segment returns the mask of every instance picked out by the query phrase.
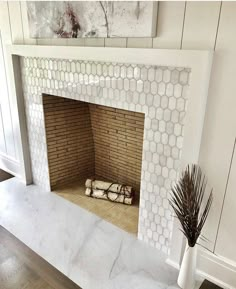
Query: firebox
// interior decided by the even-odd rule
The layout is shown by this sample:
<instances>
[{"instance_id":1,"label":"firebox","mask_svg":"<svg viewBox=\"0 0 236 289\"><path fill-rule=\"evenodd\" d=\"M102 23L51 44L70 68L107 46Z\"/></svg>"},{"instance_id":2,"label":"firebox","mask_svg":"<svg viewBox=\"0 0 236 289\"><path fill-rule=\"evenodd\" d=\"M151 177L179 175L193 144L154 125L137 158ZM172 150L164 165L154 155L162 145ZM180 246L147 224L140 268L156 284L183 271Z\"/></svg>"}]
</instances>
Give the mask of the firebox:
<instances>
[{"instance_id":1,"label":"firebox","mask_svg":"<svg viewBox=\"0 0 236 289\"><path fill-rule=\"evenodd\" d=\"M52 190L64 197L99 215L105 216L103 210L105 205L105 211L112 212L112 222L119 226L124 227L124 223L129 223L127 230L136 233L138 220L138 208L141 177L142 156L144 123L144 114L75 100L44 94L43 101L47 145L50 185ZM101 200L92 200L85 196L85 181L89 178L96 180L102 180L114 183L130 186L134 189L134 208L131 209L124 205L112 203L109 204ZM123 213L117 214L117 219L113 212L117 205ZM129 211L131 211L131 219L129 220ZM134 218L134 212L136 212L136 218ZM109 212L107 218L111 218Z\"/></svg>"}]
</instances>

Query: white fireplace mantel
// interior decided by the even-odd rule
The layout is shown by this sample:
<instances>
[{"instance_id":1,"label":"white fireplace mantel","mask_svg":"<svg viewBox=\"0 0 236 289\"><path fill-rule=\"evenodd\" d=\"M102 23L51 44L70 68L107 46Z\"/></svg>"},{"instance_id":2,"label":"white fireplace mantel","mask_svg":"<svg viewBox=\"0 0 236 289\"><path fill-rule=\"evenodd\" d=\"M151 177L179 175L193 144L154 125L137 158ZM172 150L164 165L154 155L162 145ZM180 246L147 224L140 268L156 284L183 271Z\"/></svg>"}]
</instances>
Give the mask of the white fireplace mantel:
<instances>
[{"instance_id":1,"label":"white fireplace mantel","mask_svg":"<svg viewBox=\"0 0 236 289\"><path fill-rule=\"evenodd\" d=\"M199 154L208 90L213 54L211 51L176 50L115 48L80 47L46 46L21 45L12 45L7 48L8 54L8 77L12 106L13 104L13 118L14 128L18 149L19 169L18 173L26 184L30 184L32 180L29 149L27 135L26 123L21 78L20 57L27 57L55 59L65 59L86 61L109 62L150 65L155 66L180 67L191 69L188 94L188 110L186 115L181 160L181 167L185 167L189 163L197 163ZM177 229L177 224L174 224L174 229L172 233L172 243L174 246L169 258L173 262L180 263L182 244L183 240Z\"/></svg>"}]
</instances>

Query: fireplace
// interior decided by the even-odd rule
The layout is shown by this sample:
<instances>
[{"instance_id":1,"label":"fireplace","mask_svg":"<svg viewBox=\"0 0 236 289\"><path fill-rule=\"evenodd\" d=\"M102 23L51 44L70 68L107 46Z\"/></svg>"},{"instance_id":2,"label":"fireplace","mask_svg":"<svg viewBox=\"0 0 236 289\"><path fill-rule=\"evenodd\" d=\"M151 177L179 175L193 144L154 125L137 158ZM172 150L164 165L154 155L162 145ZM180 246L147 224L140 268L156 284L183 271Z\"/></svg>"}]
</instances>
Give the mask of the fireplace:
<instances>
[{"instance_id":1,"label":"fireplace","mask_svg":"<svg viewBox=\"0 0 236 289\"><path fill-rule=\"evenodd\" d=\"M183 167L188 163L197 163L198 159L212 59L212 54L206 51L143 49L131 49L79 47L60 47L20 46L14 45L8 47L9 77L10 87L13 99L17 104L20 115L16 112L13 116L16 124L20 121L20 127L16 125L20 132L17 136L16 140L19 150L19 163L16 167L18 173L27 184L33 182L42 189L50 194L51 188L50 173L43 101L45 95L79 101L87 104L143 114L145 118L144 125L142 156L138 229L138 238L159 249L166 253L171 249L171 256L177 259L181 256L176 256L176 245L179 249L182 243L177 224L173 224L172 216L168 201L168 195L172 182L176 180L179 169Z\"/></svg>"},{"instance_id":2,"label":"fireplace","mask_svg":"<svg viewBox=\"0 0 236 289\"><path fill-rule=\"evenodd\" d=\"M94 213L128 232L137 234L138 226L139 200L141 177L142 154L143 142L144 120L144 114L110 107L103 106L51 95L44 95L43 100L44 118L46 135L50 185L51 189L61 196ZM134 190L134 202L131 208L125 204L111 203L103 200L93 199L85 196L85 181L89 178L95 180L101 180L131 186Z\"/></svg>"},{"instance_id":3,"label":"fireplace","mask_svg":"<svg viewBox=\"0 0 236 289\"><path fill-rule=\"evenodd\" d=\"M65 103L69 106L73 104L73 108L84 111L85 122L89 126L80 127L90 144L86 148L87 157L85 164L95 163L95 167L89 166L79 173L100 175L102 171L109 173L101 176L111 180L121 178L122 183L128 181L140 192L138 231L138 237L165 252L168 250L168 242L173 222L168 200L168 193L172 183L176 178L180 163L184 133L185 115L187 111L189 78L191 72L190 68L131 64L58 59L22 57L21 64L23 85L33 178L35 183L49 190L56 188L66 180L67 174L63 173L65 180L58 178L59 172L58 167L52 168L51 150L56 150L49 143L48 134L50 115L44 114L46 101L52 101L51 107L60 107L60 102ZM137 133L134 139L138 153L134 163L135 171L129 167L133 175L123 173L119 176L119 166L115 166L114 170L108 169L107 160L100 166L101 159L113 154L115 160L118 153L109 148L109 154L101 148L101 136L105 138L108 134L99 129L95 131L98 123L97 118L104 122L108 122L100 116L105 110L107 115L118 114L117 121L123 122L119 117L130 120L130 126L134 121ZM72 170L79 172L79 168L73 165L69 168L61 163L60 168L64 166L69 175ZM65 157L66 147L60 157L69 159L69 155ZM123 139L131 136L120 134L119 139ZM117 130L111 125L108 133ZM56 122L60 123L61 119L53 119L52 124ZM56 175L52 176L50 170L54 170ZM128 158L127 154L123 162L127 163ZM77 125L72 125L70 129L74 130ZM128 145L120 141L116 144ZM121 216L125 217L126 212L122 212ZM65 189L58 193L65 194ZM52 125L52 130L55 135L55 129ZM90 145L96 141L96 146ZM142 140L142 126L144 131ZM99 154L97 151L100 145ZM109 164L113 166L114 162Z\"/></svg>"},{"instance_id":4,"label":"fireplace","mask_svg":"<svg viewBox=\"0 0 236 289\"><path fill-rule=\"evenodd\" d=\"M80 178L84 179L92 177L104 179L123 184L131 185L138 195L140 190L142 156L144 121L144 114L115 108L108 107L50 95L43 95L43 104L47 144L50 184L51 189L55 189L62 184L70 182Z\"/></svg>"}]
</instances>

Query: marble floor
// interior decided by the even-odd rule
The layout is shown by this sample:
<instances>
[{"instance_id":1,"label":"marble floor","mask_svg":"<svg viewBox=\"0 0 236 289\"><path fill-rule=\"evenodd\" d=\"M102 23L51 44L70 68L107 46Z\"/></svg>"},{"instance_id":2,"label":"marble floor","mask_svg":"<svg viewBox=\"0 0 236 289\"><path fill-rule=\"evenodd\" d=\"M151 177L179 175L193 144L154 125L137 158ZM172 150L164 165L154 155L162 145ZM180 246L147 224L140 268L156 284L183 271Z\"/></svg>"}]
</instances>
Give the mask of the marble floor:
<instances>
[{"instance_id":1,"label":"marble floor","mask_svg":"<svg viewBox=\"0 0 236 289\"><path fill-rule=\"evenodd\" d=\"M176 283L178 272L166 263L166 255L138 240L134 235L130 234L88 211L68 201L54 193L44 191L35 185L25 186L16 177L0 183L0 224L36 253L78 285L84 289L129 289L133 288L140 289L178 289Z\"/></svg>"},{"instance_id":2,"label":"marble floor","mask_svg":"<svg viewBox=\"0 0 236 289\"><path fill-rule=\"evenodd\" d=\"M64 185L53 191L60 196L70 201L91 212L122 229L130 233L137 235L138 231L139 203L139 199L136 197L133 206L121 204L99 199L92 198L85 195L85 180L83 180Z\"/></svg>"}]
</instances>

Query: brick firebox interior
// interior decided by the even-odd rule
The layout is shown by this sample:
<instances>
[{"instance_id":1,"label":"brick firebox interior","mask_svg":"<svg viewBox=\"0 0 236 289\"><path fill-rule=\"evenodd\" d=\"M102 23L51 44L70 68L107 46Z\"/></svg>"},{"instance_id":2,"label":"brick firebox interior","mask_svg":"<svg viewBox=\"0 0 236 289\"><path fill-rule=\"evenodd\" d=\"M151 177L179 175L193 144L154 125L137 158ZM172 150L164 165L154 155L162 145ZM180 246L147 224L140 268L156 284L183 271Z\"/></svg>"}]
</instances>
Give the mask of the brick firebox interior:
<instances>
[{"instance_id":1,"label":"brick firebox interior","mask_svg":"<svg viewBox=\"0 0 236 289\"><path fill-rule=\"evenodd\" d=\"M140 189L144 120L144 114L92 104L70 99L48 95L43 95L43 101L48 153L48 158L51 189L55 189L62 185L80 179L84 180L89 177L94 177L133 186L138 195Z\"/></svg>"}]
</instances>

